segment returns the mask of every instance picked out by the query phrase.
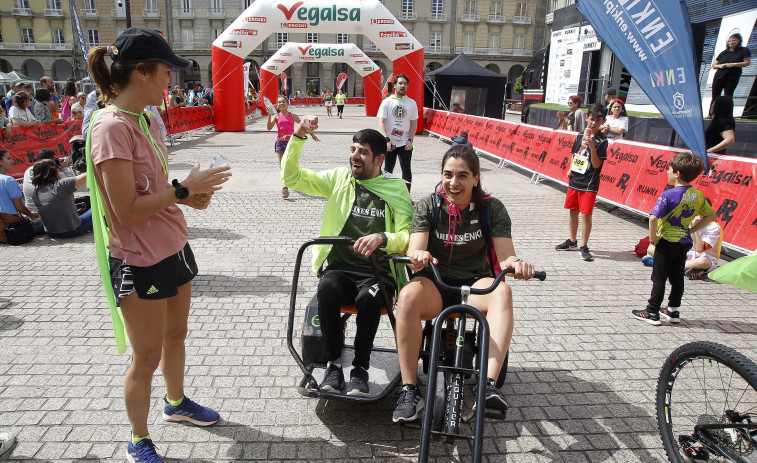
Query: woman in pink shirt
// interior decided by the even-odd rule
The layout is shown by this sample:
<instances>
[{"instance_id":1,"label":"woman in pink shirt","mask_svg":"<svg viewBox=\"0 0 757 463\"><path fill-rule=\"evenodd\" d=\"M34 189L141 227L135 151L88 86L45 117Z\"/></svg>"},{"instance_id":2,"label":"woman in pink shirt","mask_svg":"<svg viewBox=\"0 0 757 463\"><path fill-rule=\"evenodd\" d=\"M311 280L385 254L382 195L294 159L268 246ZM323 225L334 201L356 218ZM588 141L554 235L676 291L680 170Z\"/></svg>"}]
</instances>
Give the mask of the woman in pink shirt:
<instances>
[{"instance_id":1,"label":"woman in pink shirt","mask_svg":"<svg viewBox=\"0 0 757 463\"><path fill-rule=\"evenodd\" d=\"M167 421L184 421L203 426L214 424L220 418L217 412L194 402L184 395L185 341L191 296L191 281L197 273L197 266L187 240L187 225L179 204L205 210L213 194L230 177L229 166L200 172L198 163L183 182L169 180L166 145L151 112L143 110L147 105L161 105L164 90L172 83L171 68L189 68L192 62L174 54L165 39L152 29L130 28L123 32L110 47L95 47L89 54L90 74L101 90L103 102L109 105L93 115L87 145L108 228L110 280L133 351L132 363L125 378L124 389L125 402L132 433L127 452L127 460L133 462L163 462L157 455L147 428L152 376L157 367L161 366L166 387L163 419ZM105 63L106 54L114 61L110 67Z\"/></svg>"}]
</instances>

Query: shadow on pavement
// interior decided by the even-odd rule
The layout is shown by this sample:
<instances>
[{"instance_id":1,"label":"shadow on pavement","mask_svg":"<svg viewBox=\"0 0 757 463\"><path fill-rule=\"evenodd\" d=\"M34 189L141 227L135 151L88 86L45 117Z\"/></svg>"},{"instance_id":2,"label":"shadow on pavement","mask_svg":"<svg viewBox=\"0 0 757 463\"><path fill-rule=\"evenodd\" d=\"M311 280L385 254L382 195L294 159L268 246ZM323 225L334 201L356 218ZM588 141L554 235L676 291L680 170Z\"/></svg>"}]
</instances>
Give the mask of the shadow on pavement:
<instances>
[{"instance_id":1,"label":"shadow on pavement","mask_svg":"<svg viewBox=\"0 0 757 463\"><path fill-rule=\"evenodd\" d=\"M0 313L0 331L14 330L20 328L24 324L24 320L17 317L11 315L7 315ZM10 299L4 298L0 298L0 309L6 309L12 307L13 303Z\"/></svg>"},{"instance_id":2,"label":"shadow on pavement","mask_svg":"<svg viewBox=\"0 0 757 463\"><path fill-rule=\"evenodd\" d=\"M225 240L232 241L246 238L246 236L220 228L193 227L188 227L189 236L193 239L201 239L205 238L217 240Z\"/></svg>"},{"instance_id":3,"label":"shadow on pavement","mask_svg":"<svg viewBox=\"0 0 757 463\"><path fill-rule=\"evenodd\" d=\"M704 329L712 330L731 335L736 333L743 334L757 334L757 324L746 322L741 320L727 319L717 320L719 319L710 320L688 319L685 318L686 313L683 313L681 322L678 326L683 328Z\"/></svg>"},{"instance_id":4,"label":"shadow on pavement","mask_svg":"<svg viewBox=\"0 0 757 463\"><path fill-rule=\"evenodd\" d=\"M289 294L291 289L291 282L279 276L271 275L260 275L250 278L243 278L226 275L200 274L192 280L192 291L194 296L205 296L219 298L232 297L244 294L268 294L272 293L285 294Z\"/></svg>"}]
</instances>

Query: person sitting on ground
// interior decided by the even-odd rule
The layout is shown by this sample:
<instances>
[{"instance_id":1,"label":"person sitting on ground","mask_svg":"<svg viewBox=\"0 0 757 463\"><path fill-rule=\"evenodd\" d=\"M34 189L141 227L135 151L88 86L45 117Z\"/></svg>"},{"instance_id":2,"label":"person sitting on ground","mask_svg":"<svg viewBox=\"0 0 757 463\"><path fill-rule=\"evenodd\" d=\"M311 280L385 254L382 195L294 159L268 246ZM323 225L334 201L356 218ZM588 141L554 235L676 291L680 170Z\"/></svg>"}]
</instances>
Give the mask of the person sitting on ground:
<instances>
[{"instance_id":1,"label":"person sitting on ground","mask_svg":"<svg viewBox=\"0 0 757 463\"><path fill-rule=\"evenodd\" d=\"M30 97L28 93L22 91L15 93L13 99L13 104L7 116L10 118L13 127L23 127L38 126L40 125L40 121L36 119L29 108L30 101Z\"/></svg>"},{"instance_id":2,"label":"person sitting on ground","mask_svg":"<svg viewBox=\"0 0 757 463\"><path fill-rule=\"evenodd\" d=\"M720 154L726 154L726 148L732 145L735 141L735 120L733 116L733 110L734 106L733 99L729 96L722 95L715 98L711 106L712 118L705 132L706 145L708 152Z\"/></svg>"},{"instance_id":3,"label":"person sitting on ground","mask_svg":"<svg viewBox=\"0 0 757 463\"><path fill-rule=\"evenodd\" d=\"M408 422L416 420L423 407L422 395L417 386L418 359L422 340L422 320L434 319L444 308L461 302L461 293L446 291L437 285L428 266L430 261L436 265L444 281L451 285L466 285L477 288L485 288L491 285L493 272L487 261L487 244L479 218L481 209L489 207L491 236L496 258L501 268L515 268L515 278L528 279L534 276L533 266L516 257L511 234L511 220L502 202L487 195L481 185L479 158L471 147L455 146L446 151L441 164L441 180L431 195L416 203L411 228L411 234L407 254L413 263L411 269L417 272L399 294L396 317L396 339L402 377L402 391L392 418L394 422ZM495 385L508 350L513 330L513 307L510 287L503 281L494 292L486 295L470 295L468 303L482 312L486 317L490 327L486 396L486 407L507 410L505 398Z\"/></svg>"},{"instance_id":4,"label":"person sitting on ground","mask_svg":"<svg viewBox=\"0 0 757 463\"><path fill-rule=\"evenodd\" d=\"M451 145L452 147L460 145L473 147L472 143L468 140L468 131L461 131L459 135L451 138L452 143Z\"/></svg>"},{"instance_id":5,"label":"person sitting on ground","mask_svg":"<svg viewBox=\"0 0 757 463\"><path fill-rule=\"evenodd\" d=\"M7 225L21 220L19 213L31 219L40 218L37 213L28 209L25 205L23 199L23 195L16 180L7 174L13 167L13 162L9 152L0 148L0 215L2 215L2 223ZM34 236L44 234L44 227L40 221L39 223L33 226ZM0 233L4 238L6 234Z\"/></svg>"},{"instance_id":6,"label":"person sitting on ground","mask_svg":"<svg viewBox=\"0 0 757 463\"><path fill-rule=\"evenodd\" d=\"M51 238L70 238L82 235L92 230L92 210L88 210L79 215L76 207L74 195L75 190L86 183L86 173L79 174L75 177L62 177L55 160L45 159L34 163L33 170L32 183L35 188L31 196L42 221Z\"/></svg>"},{"instance_id":7,"label":"person sitting on ground","mask_svg":"<svg viewBox=\"0 0 757 463\"><path fill-rule=\"evenodd\" d=\"M38 152L35 162L43 160L53 160L58 166L62 178L74 177L76 175L71 167L71 163L70 158L57 159L55 150L44 148ZM29 210L37 212L37 208L32 198L35 188L32 182L34 165L30 165L26 170L23 177L22 188L24 199L24 203Z\"/></svg>"},{"instance_id":8,"label":"person sitting on ground","mask_svg":"<svg viewBox=\"0 0 757 463\"><path fill-rule=\"evenodd\" d=\"M603 134L605 134L608 139L624 139L628 133L629 123L629 119L627 115L623 101L619 99L616 99L611 102L610 109L605 123L600 128Z\"/></svg>"},{"instance_id":9,"label":"person sitting on ground","mask_svg":"<svg viewBox=\"0 0 757 463\"><path fill-rule=\"evenodd\" d=\"M327 197L320 232L321 236L348 236L356 240L352 247L319 245L314 252L312 269L320 278L317 293L319 318L325 346L325 358L329 365L319 389L330 392L342 392L346 387L341 362L344 339L343 323L340 314L340 306L354 303L358 312L356 322L355 353L350 376L351 388L347 395L365 396L369 394L369 376L370 358L384 300L369 258L373 252L399 253L407 249L412 208L408 191L401 179L383 176L381 168L387 150L384 136L375 129L364 129L355 133L350 149L349 166L318 172L300 168L300 160L307 135L318 128L318 117L305 115L295 128L281 162L281 180L286 186L308 194ZM397 268L390 262L385 262L381 268L382 281L390 295L404 282L404 269Z\"/></svg>"},{"instance_id":10,"label":"person sitting on ground","mask_svg":"<svg viewBox=\"0 0 757 463\"><path fill-rule=\"evenodd\" d=\"M35 118L44 124L53 123L61 123L64 121L59 118L54 118L50 107L48 103L51 99L51 94L46 88L42 87L36 90L35 98L39 104L35 104Z\"/></svg>"}]
</instances>

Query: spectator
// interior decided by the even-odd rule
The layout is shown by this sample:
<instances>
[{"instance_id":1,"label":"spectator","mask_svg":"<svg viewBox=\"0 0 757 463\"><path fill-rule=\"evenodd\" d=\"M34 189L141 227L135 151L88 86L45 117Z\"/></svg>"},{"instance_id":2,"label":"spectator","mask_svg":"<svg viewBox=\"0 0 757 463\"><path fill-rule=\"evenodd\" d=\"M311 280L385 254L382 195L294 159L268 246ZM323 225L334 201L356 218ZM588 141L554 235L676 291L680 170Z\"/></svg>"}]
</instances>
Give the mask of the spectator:
<instances>
[{"instance_id":1,"label":"spectator","mask_svg":"<svg viewBox=\"0 0 757 463\"><path fill-rule=\"evenodd\" d=\"M676 187L664 191L658 199L650 214L649 225L650 243L655 245L652 275L652 292L646 308L642 310L632 310L632 316L637 319L655 325L660 325L660 315L672 323L679 323L681 301L684 291L684 271L688 252L692 245L691 234L703 228L715 219L714 211L705 199L703 193L689 184L702 173L704 165L702 159L690 152L682 152L677 154L668 162L667 175L669 183L674 183ZM661 309L667 280L671 285L667 307ZM692 224L696 215L704 216L698 223Z\"/></svg>"},{"instance_id":2,"label":"spectator","mask_svg":"<svg viewBox=\"0 0 757 463\"><path fill-rule=\"evenodd\" d=\"M728 38L726 49L720 53L712 64L712 68L717 70L714 76L712 86L712 96L713 100L720 96L722 91L727 96L733 98L734 92L737 86L742 73L742 68L749 66L751 62L751 53L749 49L742 46L742 36L738 33L734 33Z\"/></svg>"},{"instance_id":3,"label":"spectator","mask_svg":"<svg viewBox=\"0 0 757 463\"><path fill-rule=\"evenodd\" d=\"M92 230L92 210L88 210L79 215L77 211L74 195L75 190L86 183L86 173L79 174L75 177L62 177L56 162L50 159L44 159L35 163L33 167L32 183L34 187L32 194L33 201L41 219L51 238L70 238L82 235Z\"/></svg>"},{"instance_id":4,"label":"spectator","mask_svg":"<svg viewBox=\"0 0 757 463\"><path fill-rule=\"evenodd\" d=\"M12 124L10 120L6 115L5 108L0 104L0 138L9 138L12 134Z\"/></svg>"},{"instance_id":5,"label":"spectator","mask_svg":"<svg viewBox=\"0 0 757 463\"><path fill-rule=\"evenodd\" d=\"M73 78L69 78L67 82L65 87L60 110L60 116L62 120L66 120L70 118L70 114L72 105L78 102L77 95L77 90L75 81Z\"/></svg>"},{"instance_id":6,"label":"spectator","mask_svg":"<svg viewBox=\"0 0 757 463\"><path fill-rule=\"evenodd\" d=\"M343 114L346 97L345 93L340 90L342 89L338 89L336 97L335 95L335 100L337 108L339 118L341 119L343 118Z\"/></svg>"},{"instance_id":7,"label":"spectator","mask_svg":"<svg viewBox=\"0 0 757 463\"><path fill-rule=\"evenodd\" d=\"M25 205L23 199L23 195L16 180L12 177L6 174L13 168L13 162L10 153L0 148L0 213L5 214L3 218L3 223L9 223L9 219L14 218L9 216L16 216L20 213L32 219L40 218L37 213L29 210ZM34 236L44 234L44 228L41 222L34 226Z\"/></svg>"},{"instance_id":8,"label":"spectator","mask_svg":"<svg viewBox=\"0 0 757 463\"><path fill-rule=\"evenodd\" d=\"M10 91L6 94L6 98L4 104L5 110L8 115L12 106L14 105L13 100L14 95L18 92L23 90L23 82L19 80L15 80L10 85Z\"/></svg>"},{"instance_id":9,"label":"spectator","mask_svg":"<svg viewBox=\"0 0 757 463\"><path fill-rule=\"evenodd\" d=\"M568 127L569 121L567 117L564 112L565 111L557 111L556 115L558 119L558 124L557 129L560 130L568 130Z\"/></svg>"},{"instance_id":10,"label":"spectator","mask_svg":"<svg viewBox=\"0 0 757 463\"><path fill-rule=\"evenodd\" d=\"M37 104L35 110L35 118L44 124L51 123L62 123L63 120L53 117L50 107L48 103L52 97L50 93L46 88L42 87L36 90L36 99L41 104Z\"/></svg>"},{"instance_id":11,"label":"spectator","mask_svg":"<svg viewBox=\"0 0 757 463\"><path fill-rule=\"evenodd\" d=\"M70 120L83 120L84 116L83 115L83 111L82 107L78 105L74 105L71 109L71 115Z\"/></svg>"},{"instance_id":12,"label":"spectator","mask_svg":"<svg viewBox=\"0 0 757 463\"><path fill-rule=\"evenodd\" d=\"M54 118L60 118L60 98L55 86L55 83L51 77L47 76L43 76L40 80L40 85L44 87L50 92L51 96L51 101L50 105L52 114Z\"/></svg>"},{"instance_id":13,"label":"spectator","mask_svg":"<svg viewBox=\"0 0 757 463\"><path fill-rule=\"evenodd\" d=\"M71 108L72 112L75 108L79 108L80 112L83 114L86 103L87 94L83 92L78 92L76 97L77 101L73 104L72 103Z\"/></svg>"},{"instance_id":14,"label":"spectator","mask_svg":"<svg viewBox=\"0 0 757 463\"><path fill-rule=\"evenodd\" d=\"M412 179L411 164L412 153L414 148L413 140L418 124L418 109L415 101L406 95L409 79L405 74L397 74L393 80L393 94L382 101L378 111L379 130L385 135L387 150L385 165L385 171L392 173L399 156L402 173L402 177L406 182L407 187L410 192Z\"/></svg>"},{"instance_id":15,"label":"spectator","mask_svg":"<svg viewBox=\"0 0 757 463\"><path fill-rule=\"evenodd\" d=\"M29 94L25 92L21 91L15 94L13 98L14 104L11 108L9 115L13 127L23 127L38 126L40 125L40 121L36 119L32 113L28 108L30 100Z\"/></svg>"},{"instance_id":16,"label":"spectator","mask_svg":"<svg viewBox=\"0 0 757 463\"><path fill-rule=\"evenodd\" d=\"M353 366L350 376L351 388L347 395L365 396L369 394L369 373L371 350L380 319L380 312L383 302L381 291L376 291L377 279L368 257L379 249L392 253L404 251L407 247L412 208L409 194L399 179L385 177L381 170L386 150L383 135L374 129L363 129L354 134L349 159L351 168L340 167L317 173L299 166L306 135L317 128L318 117L305 116L295 129L282 161L281 180L287 186L302 192L327 198L321 226L321 236L345 235L357 240L353 246L318 246L314 252L312 270L321 276L317 292L319 316L328 366L319 389L331 392L340 392L346 387L341 362L344 339L343 323L340 314L340 305L354 303L358 311ZM403 274L389 262L381 267L382 280L390 293L396 289ZM320 271L327 260L327 267Z\"/></svg>"},{"instance_id":17,"label":"spectator","mask_svg":"<svg viewBox=\"0 0 757 463\"><path fill-rule=\"evenodd\" d=\"M610 107L610 111L605 124L601 126L600 130L605 134L608 139L623 139L627 135L629 126L629 119L625 110L625 106L621 99L612 100Z\"/></svg>"},{"instance_id":18,"label":"spectator","mask_svg":"<svg viewBox=\"0 0 757 463\"><path fill-rule=\"evenodd\" d=\"M473 147L472 143L468 140L468 131L461 131L459 135L451 138L452 143L451 145L452 147L460 145Z\"/></svg>"},{"instance_id":19,"label":"spectator","mask_svg":"<svg viewBox=\"0 0 757 463\"><path fill-rule=\"evenodd\" d=\"M173 108L184 107L188 104L183 96L183 89L181 89L177 86L178 87L174 87L171 93L172 97L170 103L170 107Z\"/></svg>"},{"instance_id":20,"label":"spectator","mask_svg":"<svg viewBox=\"0 0 757 463\"><path fill-rule=\"evenodd\" d=\"M34 93L34 91L31 83L25 83L23 92L24 91L29 95L30 99L30 101L29 108L33 115L36 107L35 91Z\"/></svg>"},{"instance_id":21,"label":"spectator","mask_svg":"<svg viewBox=\"0 0 757 463\"><path fill-rule=\"evenodd\" d=\"M617 90L612 87L608 87L604 93L605 102L607 103L607 109L608 115L611 111L611 106L613 102L617 97Z\"/></svg>"},{"instance_id":22,"label":"spectator","mask_svg":"<svg viewBox=\"0 0 757 463\"><path fill-rule=\"evenodd\" d=\"M69 158L61 159L56 159L56 152L48 148L44 148L39 151L35 160L37 162L44 160L51 160L57 163L62 178L72 178L76 175L71 167L71 163ZM24 203L29 210L37 212L37 208L33 200L33 195L35 188L32 182L34 164L26 169L23 177L22 188L24 199Z\"/></svg>"},{"instance_id":23,"label":"spectator","mask_svg":"<svg viewBox=\"0 0 757 463\"><path fill-rule=\"evenodd\" d=\"M575 95L570 97L568 101L569 113L567 116L568 120L568 130L578 132L583 132L585 127L585 115L581 108L582 101L582 97Z\"/></svg>"},{"instance_id":24,"label":"spectator","mask_svg":"<svg viewBox=\"0 0 757 463\"><path fill-rule=\"evenodd\" d=\"M720 154L726 154L726 148L735 142L735 120L733 116L733 99L729 96L722 95L714 98L711 108L712 118L705 132L706 145L708 152Z\"/></svg>"},{"instance_id":25,"label":"spectator","mask_svg":"<svg viewBox=\"0 0 757 463\"><path fill-rule=\"evenodd\" d=\"M456 102L457 103L453 103L452 108L452 112L455 113L459 113L464 114L465 112L464 108L462 108L460 104Z\"/></svg>"},{"instance_id":26,"label":"spectator","mask_svg":"<svg viewBox=\"0 0 757 463\"><path fill-rule=\"evenodd\" d=\"M600 181L600 176L608 145L607 139L600 131L600 127L605 123L606 113L604 106L599 103L594 103L590 108L586 117L587 129L577 136L572 148L573 157L572 164L568 172L569 184L564 207L570 211L569 226L569 239L554 248L559 251L575 250L579 249L584 261L594 261L588 246L588 241L592 226L592 216ZM580 248L578 247L577 236L579 217L580 212L582 219L582 240Z\"/></svg>"},{"instance_id":27,"label":"spectator","mask_svg":"<svg viewBox=\"0 0 757 463\"><path fill-rule=\"evenodd\" d=\"M687 260L685 266L685 276L692 280L700 279L718 267L722 244L722 229L716 220L712 220L711 222L691 235L693 243L693 249L687 253ZM700 215L694 218L691 225L695 226L704 218ZM707 198L705 198L710 206L712 202Z\"/></svg>"},{"instance_id":28,"label":"spectator","mask_svg":"<svg viewBox=\"0 0 757 463\"><path fill-rule=\"evenodd\" d=\"M98 108L102 108L102 104L99 100L99 90L96 86L87 96L86 103L84 109L84 118L82 124L82 135L86 138L89 127L90 120L93 114Z\"/></svg>"}]
</instances>

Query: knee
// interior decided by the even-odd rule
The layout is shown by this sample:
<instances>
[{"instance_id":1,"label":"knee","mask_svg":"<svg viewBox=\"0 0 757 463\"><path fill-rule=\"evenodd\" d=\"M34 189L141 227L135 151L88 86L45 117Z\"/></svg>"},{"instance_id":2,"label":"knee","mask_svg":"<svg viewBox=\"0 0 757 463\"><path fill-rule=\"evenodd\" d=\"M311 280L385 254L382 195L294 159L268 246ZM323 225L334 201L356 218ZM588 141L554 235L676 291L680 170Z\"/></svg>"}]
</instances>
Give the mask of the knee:
<instances>
[{"instance_id":1,"label":"knee","mask_svg":"<svg viewBox=\"0 0 757 463\"><path fill-rule=\"evenodd\" d=\"M146 376L151 377L160 364L162 352L162 348L156 348L141 352L134 352L130 369L133 373L139 376Z\"/></svg>"},{"instance_id":2,"label":"knee","mask_svg":"<svg viewBox=\"0 0 757 463\"><path fill-rule=\"evenodd\" d=\"M409 321L420 318L419 317L417 309L420 298L420 292L411 290L413 288L407 288L400 292L397 304L396 315L397 320Z\"/></svg>"},{"instance_id":3,"label":"knee","mask_svg":"<svg viewBox=\"0 0 757 463\"><path fill-rule=\"evenodd\" d=\"M164 345L179 344L183 344L186 338L188 333L188 329L186 325L185 326L167 329L164 337Z\"/></svg>"},{"instance_id":4,"label":"knee","mask_svg":"<svg viewBox=\"0 0 757 463\"><path fill-rule=\"evenodd\" d=\"M512 313L512 290L509 284L501 283L493 293L493 302L492 306L488 308L489 311L500 314L505 314Z\"/></svg>"}]
</instances>

